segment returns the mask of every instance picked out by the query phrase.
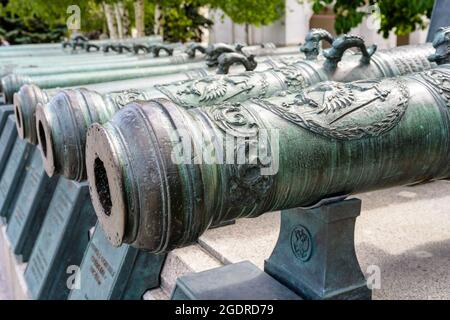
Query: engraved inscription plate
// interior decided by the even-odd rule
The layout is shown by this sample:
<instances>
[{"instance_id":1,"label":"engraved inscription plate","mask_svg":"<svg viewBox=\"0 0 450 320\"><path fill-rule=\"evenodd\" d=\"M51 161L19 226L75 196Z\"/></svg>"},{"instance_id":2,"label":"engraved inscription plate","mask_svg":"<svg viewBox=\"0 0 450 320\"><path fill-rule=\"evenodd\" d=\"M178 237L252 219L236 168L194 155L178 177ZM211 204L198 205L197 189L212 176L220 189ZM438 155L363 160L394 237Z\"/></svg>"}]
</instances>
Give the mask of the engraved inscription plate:
<instances>
[{"instance_id":1,"label":"engraved inscription plate","mask_svg":"<svg viewBox=\"0 0 450 320\"><path fill-rule=\"evenodd\" d=\"M17 132L14 120L15 119L13 115L9 115L4 127L1 133L0 140L0 177L5 166L14 142L17 136Z\"/></svg>"},{"instance_id":2,"label":"engraved inscription plate","mask_svg":"<svg viewBox=\"0 0 450 320\"><path fill-rule=\"evenodd\" d=\"M159 286L159 277L165 255L155 255L126 245L116 248L109 243L100 227L97 227L87 249L81 264L79 288L72 289L69 299L74 300L94 300L117 299L140 299L147 290Z\"/></svg>"},{"instance_id":3,"label":"engraved inscription plate","mask_svg":"<svg viewBox=\"0 0 450 320\"><path fill-rule=\"evenodd\" d=\"M9 115L13 113L13 105L2 105L4 106L0 106L0 133L1 133L4 127L6 122Z\"/></svg>"},{"instance_id":4,"label":"engraved inscription plate","mask_svg":"<svg viewBox=\"0 0 450 320\"><path fill-rule=\"evenodd\" d=\"M35 151L32 156L31 162L26 171L24 181L21 188L18 192L17 199L13 208L11 217L7 227L7 234L14 252L18 257L19 261L24 262L28 261L30 255L41 227L59 177L49 178L44 170L42 160L40 153Z\"/></svg>"},{"instance_id":5,"label":"engraved inscription plate","mask_svg":"<svg viewBox=\"0 0 450 320\"><path fill-rule=\"evenodd\" d=\"M0 180L0 216L4 221L8 221L10 216L11 216L12 210L20 188L23 182L26 170L28 170L28 165L32 154L37 151L35 146L30 144L17 137L6 166Z\"/></svg>"},{"instance_id":6,"label":"engraved inscription plate","mask_svg":"<svg viewBox=\"0 0 450 320\"><path fill-rule=\"evenodd\" d=\"M88 231L95 223L96 219L89 196L87 183L77 183L60 177L55 191L25 272L25 279L32 299L66 299L69 293L68 280L71 274L67 272L70 266L79 266L84 252L88 243Z\"/></svg>"}]
</instances>

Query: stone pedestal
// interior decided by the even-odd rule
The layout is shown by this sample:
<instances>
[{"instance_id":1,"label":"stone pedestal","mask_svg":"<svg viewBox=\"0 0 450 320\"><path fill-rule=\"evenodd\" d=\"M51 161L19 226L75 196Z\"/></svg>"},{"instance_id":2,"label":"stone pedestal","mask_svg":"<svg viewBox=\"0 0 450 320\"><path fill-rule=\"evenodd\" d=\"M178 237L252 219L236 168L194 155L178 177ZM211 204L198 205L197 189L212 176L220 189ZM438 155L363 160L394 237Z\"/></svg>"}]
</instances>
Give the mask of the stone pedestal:
<instances>
[{"instance_id":1,"label":"stone pedestal","mask_svg":"<svg viewBox=\"0 0 450 320\"><path fill-rule=\"evenodd\" d=\"M361 270L355 253L354 234L355 221L361 210L361 200L357 199L344 200L338 198L324 200L316 206L309 208L298 208L281 211L281 225L279 238L271 257L265 261L265 271L285 285L306 299L371 299L371 293L366 284L365 278Z\"/></svg>"},{"instance_id":2,"label":"stone pedestal","mask_svg":"<svg viewBox=\"0 0 450 320\"><path fill-rule=\"evenodd\" d=\"M177 279L176 286L172 294L172 300L301 300L301 298L292 291L259 269L253 264L247 261L229 265L197 273L185 275Z\"/></svg>"}]
</instances>

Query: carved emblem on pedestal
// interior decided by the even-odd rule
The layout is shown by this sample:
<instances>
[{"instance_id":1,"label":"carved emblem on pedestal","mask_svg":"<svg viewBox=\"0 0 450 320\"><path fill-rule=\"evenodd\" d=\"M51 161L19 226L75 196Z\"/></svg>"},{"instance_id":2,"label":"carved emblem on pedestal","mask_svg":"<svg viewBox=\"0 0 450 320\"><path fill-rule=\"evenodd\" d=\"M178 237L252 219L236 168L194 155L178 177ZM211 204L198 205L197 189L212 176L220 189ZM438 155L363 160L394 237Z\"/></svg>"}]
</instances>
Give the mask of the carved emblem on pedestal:
<instances>
[{"instance_id":1,"label":"carved emblem on pedestal","mask_svg":"<svg viewBox=\"0 0 450 320\"><path fill-rule=\"evenodd\" d=\"M294 253L295 257L299 259L300 261L305 262L309 260L311 256L313 244L312 243L312 238L309 232L303 225L298 225L292 230L290 239L292 252Z\"/></svg>"}]
</instances>

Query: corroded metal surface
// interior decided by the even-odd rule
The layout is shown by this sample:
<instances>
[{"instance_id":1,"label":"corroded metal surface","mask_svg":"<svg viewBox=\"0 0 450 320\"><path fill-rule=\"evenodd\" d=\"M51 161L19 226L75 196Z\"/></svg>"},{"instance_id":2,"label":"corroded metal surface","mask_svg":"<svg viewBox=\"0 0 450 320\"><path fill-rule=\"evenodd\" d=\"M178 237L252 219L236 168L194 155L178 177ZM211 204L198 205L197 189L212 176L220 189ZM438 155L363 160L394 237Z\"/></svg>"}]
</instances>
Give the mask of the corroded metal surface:
<instances>
[{"instance_id":1,"label":"corroded metal surface","mask_svg":"<svg viewBox=\"0 0 450 320\"><path fill-rule=\"evenodd\" d=\"M84 162L84 146L87 126L93 122L103 123L127 103L137 100L148 100L152 98L166 97L181 107L188 108L203 106L212 106L219 103L231 103L245 101L254 97L265 98L270 97L280 91L295 92L318 82L330 79L345 82L362 79L390 77L429 69L435 65L426 59L434 51L430 45L402 47L377 53L372 56L373 62L361 63L361 55L345 55L338 68L332 70L323 59L315 61L299 59L294 62L278 60L275 67L263 72L251 72L235 75L212 75L193 80L189 80L151 87L146 90L128 90L102 95L87 90L71 91L63 90L49 103L36 112L39 117L36 128L42 126L41 141L45 143L47 152L42 154L48 175L60 174L69 179L82 180L86 178Z\"/></svg>"},{"instance_id":2,"label":"corroded metal surface","mask_svg":"<svg viewBox=\"0 0 450 320\"><path fill-rule=\"evenodd\" d=\"M37 140L34 115L36 107L39 103L43 105L46 104L51 96L55 95L55 90L49 91L45 91L34 85L24 85L14 96L14 104L18 114L23 114L23 121L17 123L18 130L21 137L28 140L30 143L37 144ZM219 53L228 52L233 52L235 49L248 55L248 52L260 48L238 46L234 47L222 44L209 45L207 49L198 44L192 44L186 48L186 55L191 59L194 57L197 50L207 54L207 59L209 63L218 64L220 69L227 73L231 61L224 56L221 61L216 63L215 59L219 60ZM309 60L317 58L322 40L331 41L331 36L325 30L317 29L312 29L307 36L301 50ZM262 46L266 51L263 53L290 52L285 49L273 50L277 48L272 44L266 44ZM83 73L99 67L95 64L90 66L84 66ZM172 59L158 59L159 64L163 65L167 63L171 63ZM252 60L252 63L247 63L249 69L256 68L256 62ZM211 74L215 71L203 68L204 74ZM186 80L193 79L187 72ZM262 70L267 68L263 65L257 69ZM65 66L66 70L73 70L70 66ZM47 68L48 72L55 73L55 69L52 70ZM18 82L26 81L24 79L19 79ZM15 89L10 89L8 85L8 91L12 91ZM43 72L41 67L38 72ZM243 58L242 63L247 62ZM280 65L274 64L274 67ZM74 67L79 69L79 66ZM132 61L130 63L136 63Z\"/></svg>"},{"instance_id":3,"label":"corroded metal surface","mask_svg":"<svg viewBox=\"0 0 450 320\"><path fill-rule=\"evenodd\" d=\"M152 87L147 90L128 90L102 95L96 92L84 89L72 90L62 90L46 105L40 105L36 108L35 133L34 137L38 140L43 157L45 170L50 176L61 174L69 179L81 181L86 179L86 172L84 162L86 131L89 125L96 122L103 123L109 120L115 112L130 102L137 100L147 100L153 97L166 97L164 93ZM281 66L294 61L290 59L277 61L269 60L265 63L260 63L258 67L262 70L267 69L275 65ZM198 99L194 106L198 106L202 103L202 99ZM231 81L239 81L238 77L233 77ZM29 111L28 116L33 115Z\"/></svg>"},{"instance_id":4,"label":"corroded metal surface","mask_svg":"<svg viewBox=\"0 0 450 320\"><path fill-rule=\"evenodd\" d=\"M191 58L186 53L182 53L172 56L149 60L144 59L114 64L103 63L95 64L86 67L82 64L68 68L60 67L36 68L32 70L25 70L20 73L20 70L16 70L16 74L9 75L2 78L1 82L2 86L1 90L5 96L7 102L12 102L12 97L14 93L18 91L23 84L29 83L33 83L42 88L50 88L75 86L117 80L121 80L176 73L205 67L204 62L200 62L203 57ZM297 47L289 47L273 49L250 48L241 49L249 54L255 54L256 56L298 54L300 54ZM208 54L207 64L210 61L217 61L219 55L212 49Z\"/></svg>"},{"instance_id":5,"label":"corroded metal surface","mask_svg":"<svg viewBox=\"0 0 450 320\"><path fill-rule=\"evenodd\" d=\"M105 125L95 124L87 130L86 165L92 201L99 220L110 242L117 246L125 243L156 252L162 252L193 243L212 224L231 219L257 216L265 212L310 205L324 198L361 192L450 176L450 67L442 66L435 69L409 76L378 80L362 80L346 84L335 82L322 82L299 93L288 93L270 98L191 109L186 109L164 99L133 103L120 110ZM225 137L231 137L231 162L223 165ZM244 155L246 162L238 163L239 155ZM266 139L260 137L266 131Z\"/></svg>"}]
</instances>

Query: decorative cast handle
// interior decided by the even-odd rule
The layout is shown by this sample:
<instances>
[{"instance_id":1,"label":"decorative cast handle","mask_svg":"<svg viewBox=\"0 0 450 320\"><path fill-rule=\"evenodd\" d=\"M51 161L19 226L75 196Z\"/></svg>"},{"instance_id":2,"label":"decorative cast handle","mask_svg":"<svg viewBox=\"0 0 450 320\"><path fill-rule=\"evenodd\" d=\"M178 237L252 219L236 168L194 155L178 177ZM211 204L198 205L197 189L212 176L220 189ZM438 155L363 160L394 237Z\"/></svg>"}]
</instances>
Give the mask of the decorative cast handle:
<instances>
[{"instance_id":1,"label":"decorative cast handle","mask_svg":"<svg viewBox=\"0 0 450 320\"><path fill-rule=\"evenodd\" d=\"M72 43L67 40L65 40L60 44L62 44L62 48L64 49L70 46L71 48L72 44Z\"/></svg>"},{"instance_id":2,"label":"decorative cast handle","mask_svg":"<svg viewBox=\"0 0 450 320\"><path fill-rule=\"evenodd\" d=\"M138 53L142 51L145 54L150 52L152 50L149 47L143 44L133 44L133 50L135 54L140 54Z\"/></svg>"},{"instance_id":3,"label":"decorative cast handle","mask_svg":"<svg viewBox=\"0 0 450 320\"><path fill-rule=\"evenodd\" d=\"M366 48L364 41L361 37L354 35L343 35L334 40L331 48L324 50L323 54L326 58L326 65L331 68L336 68L338 63L341 61L345 51L350 48L355 47L359 48L362 54L361 63L364 64L369 64L372 56L376 51L377 47L375 44L370 46L369 48Z\"/></svg>"},{"instance_id":4,"label":"decorative cast handle","mask_svg":"<svg viewBox=\"0 0 450 320\"><path fill-rule=\"evenodd\" d=\"M244 54L242 50L245 46L245 45L239 43L235 45L230 45L222 43L216 43L218 44L210 45L207 47L205 52L206 56L206 63L208 67L213 67L218 65L218 59L222 54L227 53L237 53Z\"/></svg>"},{"instance_id":5,"label":"decorative cast handle","mask_svg":"<svg viewBox=\"0 0 450 320\"><path fill-rule=\"evenodd\" d=\"M172 56L173 54L174 49L167 46L167 45L162 44L158 44L153 46L152 45L152 50L154 58L155 57L159 57L160 55L160 51L162 50L166 52L168 56Z\"/></svg>"},{"instance_id":6,"label":"decorative cast handle","mask_svg":"<svg viewBox=\"0 0 450 320\"><path fill-rule=\"evenodd\" d=\"M257 63L254 55L249 55L247 56L243 54L234 52L227 52L229 53L224 53L219 56L218 61L218 69L217 74L228 74L230 67L234 64L241 64L245 67L246 71L253 71L257 67Z\"/></svg>"},{"instance_id":7,"label":"decorative cast handle","mask_svg":"<svg viewBox=\"0 0 450 320\"><path fill-rule=\"evenodd\" d=\"M121 54L125 51L129 52L133 52L133 48L130 47L124 44L119 43L114 46L112 46L112 50L120 54Z\"/></svg>"},{"instance_id":8,"label":"decorative cast handle","mask_svg":"<svg viewBox=\"0 0 450 320\"><path fill-rule=\"evenodd\" d=\"M107 53L111 50L113 50L114 46L114 45L110 43L106 43L108 44L104 44L102 47L102 51L105 53Z\"/></svg>"},{"instance_id":9,"label":"decorative cast handle","mask_svg":"<svg viewBox=\"0 0 450 320\"><path fill-rule=\"evenodd\" d=\"M186 49L185 52L188 56L190 58L195 58L196 54L196 51L198 51L204 54L205 54L207 48L202 45L197 43L192 43L194 44L190 44Z\"/></svg>"},{"instance_id":10,"label":"decorative cast handle","mask_svg":"<svg viewBox=\"0 0 450 320\"><path fill-rule=\"evenodd\" d=\"M66 40L62 42L62 45L63 49L64 49L68 47L72 48L72 50L76 50L78 48L85 49L88 43L88 41L84 42L70 40Z\"/></svg>"},{"instance_id":11,"label":"decorative cast handle","mask_svg":"<svg viewBox=\"0 0 450 320\"><path fill-rule=\"evenodd\" d=\"M85 49L88 53L89 52L93 51L91 49L95 49L94 51L100 51L101 48L98 45L90 43L88 43L85 45Z\"/></svg>"},{"instance_id":12,"label":"decorative cast handle","mask_svg":"<svg viewBox=\"0 0 450 320\"><path fill-rule=\"evenodd\" d=\"M433 46L436 50L436 52L428 57L428 61L434 62L440 65L441 64L450 63L450 27L442 27L444 28L439 28L434 37Z\"/></svg>"},{"instance_id":13,"label":"decorative cast handle","mask_svg":"<svg viewBox=\"0 0 450 320\"><path fill-rule=\"evenodd\" d=\"M73 42L77 42L75 43L82 42L88 42L89 40L88 38L82 35L76 35L71 38L72 43Z\"/></svg>"},{"instance_id":14,"label":"decorative cast handle","mask_svg":"<svg viewBox=\"0 0 450 320\"><path fill-rule=\"evenodd\" d=\"M320 47L321 41L326 41L330 44L332 44L334 40L333 36L325 29L313 28L315 29L311 29L305 38L305 43L300 47L300 51L305 54L307 60L315 60L319 54L321 46Z\"/></svg>"}]
</instances>

